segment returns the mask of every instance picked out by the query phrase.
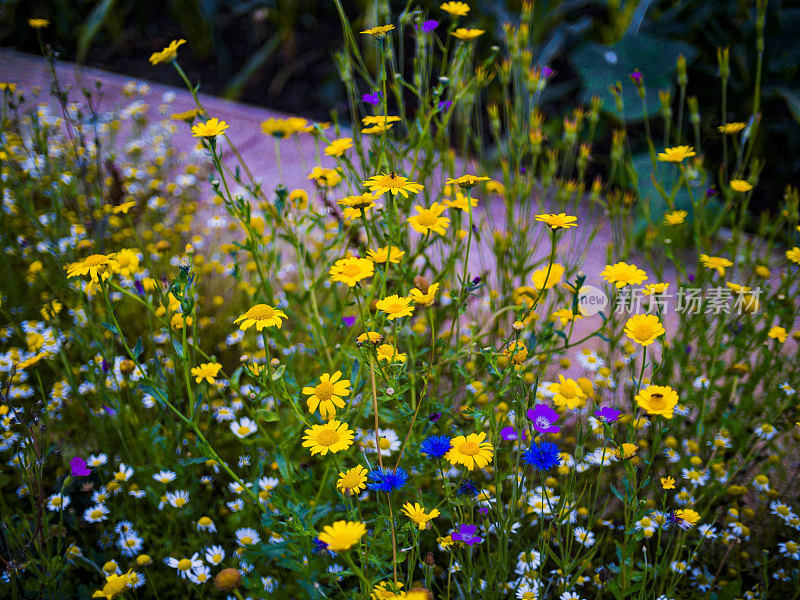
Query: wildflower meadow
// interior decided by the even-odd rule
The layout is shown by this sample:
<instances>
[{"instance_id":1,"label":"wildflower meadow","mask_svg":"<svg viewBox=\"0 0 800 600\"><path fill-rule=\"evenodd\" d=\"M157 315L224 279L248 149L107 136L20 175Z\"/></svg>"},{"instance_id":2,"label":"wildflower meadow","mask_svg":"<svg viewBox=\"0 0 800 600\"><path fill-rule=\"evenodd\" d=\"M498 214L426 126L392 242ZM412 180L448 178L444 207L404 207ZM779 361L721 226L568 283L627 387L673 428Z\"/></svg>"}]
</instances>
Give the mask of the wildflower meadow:
<instances>
[{"instance_id":1,"label":"wildflower meadow","mask_svg":"<svg viewBox=\"0 0 800 600\"><path fill-rule=\"evenodd\" d=\"M756 32L755 62L744 66L721 45L705 79L689 78L684 54L669 60L675 76L654 86L644 65L559 113L542 108L560 83L558 67L534 60L539 6L526 0L495 30L479 28L480 2L445 2L423 7L379 2L358 19L333 0L341 44L331 57L349 108L322 122L294 116L265 119L254 134L275 178L285 182L286 157L300 140L314 141L303 187L263 185L264 173L244 159L235 138L241 124L213 112L181 62L192 43L179 37L138 60L178 76L194 105L176 108L173 93L156 106L143 102L141 83L125 85L113 110L100 107L100 87L67 88L55 69L50 13L28 21L52 77L48 88L28 89L12 80L0 82L0 277L0 597L48 599L331 599L713 600L800 599L800 321L800 196L795 181L771 181L773 210L754 210L764 168L761 93L771 73L762 67L766 0L741 3ZM732 92L744 68L755 73L746 113ZM700 114L695 93L713 88L720 101L713 114Z\"/></svg>"}]
</instances>

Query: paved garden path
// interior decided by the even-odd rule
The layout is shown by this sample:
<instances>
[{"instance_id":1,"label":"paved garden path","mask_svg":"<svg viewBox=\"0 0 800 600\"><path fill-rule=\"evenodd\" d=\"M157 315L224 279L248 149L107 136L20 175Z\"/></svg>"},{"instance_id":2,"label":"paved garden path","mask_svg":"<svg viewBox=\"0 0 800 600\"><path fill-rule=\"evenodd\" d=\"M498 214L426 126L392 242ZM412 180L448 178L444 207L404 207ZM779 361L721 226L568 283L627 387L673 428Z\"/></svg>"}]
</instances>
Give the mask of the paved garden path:
<instances>
[{"instance_id":1,"label":"paved garden path","mask_svg":"<svg viewBox=\"0 0 800 600\"><path fill-rule=\"evenodd\" d=\"M317 163L313 137L306 135L281 143L282 178L278 171L271 139L265 138L259 126L264 119L291 116L267 109L200 94L200 98L208 114L230 123L228 134L265 190L270 190L282 182L290 189L305 188L313 198L313 187L306 176ZM194 102L188 90L157 83L137 81L125 76L87 67L77 68L71 63L59 62L56 68L61 83L69 92L70 100L81 100L81 87L93 89L96 81L102 82L102 95L99 110L116 108L127 100L122 91L124 85L133 81L148 88L143 97L152 112L161 103L166 94L175 95L169 111L178 112L194 108ZM558 254L560 260L568 264L579 263L588 275L587 283L594 283L600 287L599 274L606 262L607 251L611 243L611 232L607 219L590 208L580 207L576 213L582 223L597 222L606 223L593 240L586 240L586 228L573 229L561 236ZM47 63L40 57L0 48L0 81L16 83L20 90L31 90L35 86L41 86L44 98L52 81ZM491 273L495 265L491 246L491 231L495 228L504 229L506 221L505 209L502 202L496 200L478 211L487 224L484 239L474 247L470 256L469 269L471 275ZM540 197L516 219L529 219L538 212L560 212L545 199ZM595 316L579 322L574 335L581 337L599 324L599 317ZM547 237L532 242L534 257L545 258L550 250ZM188 132L176 134L175 139L180 151L192 148L196 142ZM678 319L668 314L667 331L674 330ZM322 155L321 166L335 166L333 159ZM204 210L212 211L216 209L209 203ZM166 64L154 68L169 68ZM671 280L668 273L664 279Z\"/></svg>"}]
</instances>

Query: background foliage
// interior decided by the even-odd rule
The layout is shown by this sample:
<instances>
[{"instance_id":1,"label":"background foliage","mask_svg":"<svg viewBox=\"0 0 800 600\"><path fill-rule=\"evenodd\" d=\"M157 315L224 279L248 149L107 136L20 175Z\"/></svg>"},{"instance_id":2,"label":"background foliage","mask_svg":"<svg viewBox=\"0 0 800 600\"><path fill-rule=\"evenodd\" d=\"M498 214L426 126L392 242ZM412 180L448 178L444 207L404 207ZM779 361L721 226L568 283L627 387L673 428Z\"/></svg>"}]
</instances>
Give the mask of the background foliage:
<instances>
[{"instance_id":1,"label":"background foliage","mask_svg":"<svg viewBox=\"0 0 800 600\"><path fill-rule=\"evenodd\" d=\"M201 81L203 90L324 120L331 109L346 115L347 99L330 57L339 45L338 17L333 2L314 0L142 0L33 0L4 0L0 5L0 44L38 52L35 36L24 24L30 16L46 16L53 21L56 43L65 57L131 74L181 85L174 72L150 69L146 59L150 51L179 35L190 41L184 65L191 78ZM586 103L593 94L605 99L606 132L618 118L608 86L626 78L636 68L642 72L651 93L647 100L648 111L656 114L660 108L655 90L675 88L675 58L682 53L689 62L689 81L714 79L718 72L716 48L730 46L731 60L730 96L738 100L730 106L727 121L744 120L753 101L755 53L754 3L744 0L678 1L627 0L536 1L535 6L533 64L552 66L558 74L540 100L550 112L564 113L576 98ZM764 54L763 121L759 130L758 149L765 162L760 193L753 198L751 210L774 209L782 191L776 182L798 181L800 173L800 82L797 77L800 60L800 6L795 2L771 0L768 5ZM500 38L504 23L518 23L522 1L485 0L473 3L472 23L492 33L485 40ZM694 87L705 136L712 140L704 150L719 158L721 139L711 128L720 121L717 85ZM342 3L353 24L374 24L379 15L404 11L405 3L352 0ZM634 87L623 85L627 121L640 122L642 114ZM630 130L634 151L645 151L643 130ZM444 17L435 0L418 3L432 15Z\"/></svg>"}]
</instances>

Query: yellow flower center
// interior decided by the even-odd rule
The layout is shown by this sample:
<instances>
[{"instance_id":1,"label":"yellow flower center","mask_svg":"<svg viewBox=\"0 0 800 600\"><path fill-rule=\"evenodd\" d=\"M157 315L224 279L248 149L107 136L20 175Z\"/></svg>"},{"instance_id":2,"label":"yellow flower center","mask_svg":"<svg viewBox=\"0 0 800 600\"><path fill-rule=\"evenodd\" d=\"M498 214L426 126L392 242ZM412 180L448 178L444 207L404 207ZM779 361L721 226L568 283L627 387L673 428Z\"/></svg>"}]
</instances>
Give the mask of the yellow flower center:
<instances>
[{"instance_id":1,"label":"yellow flower center","mask_svg":"<svg viewBox=\"0 0 800 600\"><path fill-rule=\"evenodd\" d=\"M640 322L634 327L632 327L632 332L637 340L647 340L653 335L654 331L650 324L646 322Z\"/></svg>"},{"instance_id":2,"label":"yellow flower center","mask_svg":"<svg viewBox=\"0 0 800 600\"><path fill-rule=\"evenodd\" d=\"M100 518L103 514L103 511L98 509L91 511L91 517L94 519Z\"/></svg>"},{"instance_id":3,"label":"yellow flower center","mask_svg":"<svg viewBox=\"0 0 800 600\"><path fill-rule=\"evenodd\" d=\"M182 497L177 497L174 502L177 507L181 507L185 505L186 504L186 500Z\"/></svg>"},{"instance_id":4,"label":"yellow flower center","mask_svg":"<svg viewBox=\"0 0 800 600\"><path fill-rule=\"evenodd\" d=\"M260 305L251 308L247 314L248 318L256 320L266 320L271 318L274 316L274 312L273 308L267 305Z\"/></svg>"},{"instance_id":5,"label":"yellow flower center","mask_svg":"<svg viewBox=\"0 0 800 600\"><path fill-rule=\"evenodd\" d=\"M386 438L380 438L379 441L379 447L383 450L387 450L390 448L391 444L390 440Z\"/></svg>"},{"instance_id":6,"label":"yellow flower center","mask_svg":"<svg viewBox=\"0 0 800 600\"><path fill-rule=\"evenodd\" d=\"M52 504L55 506L61 506L62 502L62 499L60 498L56 498L52 499Z\"/></svg>"},{"instance_id":7,"label":"yellow flower center","mask_svg":"<svg viewBox=\"0 0 800 600\"><path fill-rule=\"evenodd\" d=\"M323 382L316 386L315 390L315 394L321 402L329 401L334 394L334 386L329 382Z\"/></svg>"},{"instance_id":8,"label":"yellow flower center","mask_svg":"<svg viewBox=\"0 0 800 600\"><path fill-rule=\"evenodd\" d=\"M249 432L249 428L244 426L240 426L237 431L239 436L244 436L248 434Z\"/></svg>"},{"instance_id":9,"label":"yellow flower center","mask_svg":"<svg viewBox=\"0 0 800 600\"><path fill-rule=\"evenodd\" d=\"M134 539L129 539L125 542L128 547L132 547L135 546L136 542L136 540Z\"/></svg>"},{"instance_id":10,"label":"yellow flower center","mask_svg":"<svg viewBox=\"0 0 800 600\"><path fill-rule=\"evenodd\" d=\"M559 391L561 395L568 399L574 398L577 392L575 388L572 383L568 382L561 385Z\"/></svg>"},{"instance_id":11,"label":"yellow flower center","mask_svg":"<svg viewBox=\"0 0 800 600\"><path fill-rule=\"evenodd\" d=\"M204 516L199 519L199 523L200 525L205 527L209 526L213 523L212 522L210 518L206 516Z\"/></svg>"},{"instance_id":12,"label":"yellow flower center","mask_svg":"<svg viewBox=\"0 0 800 600\"><path fill-rule=\"evenodd\" d=\"M652 409L659 410L667 406L666 400L663 394L658 393L654 393L650 395L649 404Z\"/></svg>"},{"instance_id":13,"label":"yellow flower center","mask_svg":"<svg viewBox=\"0 0 800 600\"><path fill-rule=\"evenodd\" d=\"M192 564L192 561L187 558L183 558L185 559L181 559L178 563L177 568L182 571L187 571L191 568Z\"/></svg>"},{"instance_id":14,"label":"yellow flower center","mask_svg":"<svg viewBox=\"0 0 800 600\"><path fill-rule=\"evenodd\" d=\"M361 275L362 271L361 267L357 264L353 263L348 264L343 266L342 271L342 275L346 277L357 277Z\"/></svg>"},{"instance_id":15,"label":"yellow flower center","mask_svg":"<svg viewBox=\"0 0 800 600\"><path fill-rule=\"evenodd\" d=\"M426 209L422 211L419 215L417 219L420 224L424 226L431 226L435 224L438 217L431 211Z\"/></svg>"},{"instance_id":16,"label":"yellow flower center","mask_svg":"<svg viewBox=\"0 0 800 600\"><path fill-rule=\"evenodd\" d=\"M478 454L480 450L479 444L473 441L466 441L459 446L459 452L463 454L473 456Z\"/></svg>"},{"instance_id":17,"label":"yellow flower center","mask_svg":"<svg viewBox=\"0 0 800 600\"><path fill-rule=\"evenodd\" d=\"M247 545L252 544L252 538L249 536L244 536L240 539L242 543Z\"/></svg>"},{"instance_id":18,"label":"yellow flower center","mask_svg":"<svg viewBox=\"0 0 800 600\"><path fill-rule=\"evenodd\" d=\"M338 442L340 438L339 434L335 429L328 428L321 431L317 436L317 444L324 446L330 446Z\"/></svg>"}]
</instances>

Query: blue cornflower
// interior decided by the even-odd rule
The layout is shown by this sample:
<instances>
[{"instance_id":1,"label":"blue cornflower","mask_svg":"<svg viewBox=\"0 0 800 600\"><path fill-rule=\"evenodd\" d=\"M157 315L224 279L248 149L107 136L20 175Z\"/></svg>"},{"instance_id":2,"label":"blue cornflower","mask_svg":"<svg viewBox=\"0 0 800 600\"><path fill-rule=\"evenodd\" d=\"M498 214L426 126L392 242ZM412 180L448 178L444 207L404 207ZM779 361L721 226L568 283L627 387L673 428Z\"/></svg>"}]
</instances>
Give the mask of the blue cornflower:
<instances>
[{"instance_id":1,"label":"blue cornflower","mask_svg":"<svg viewBox=\"0 0 800 600\"><path fill-rule=\"evenodd\" d=\"M444 435L433 435L426 438L420 445L420 453L428 455L429 458L442 458L451 448L451 442L449 437Z\"/></svg>"},{"instance_id":2,"label":"blue cornflower","mask_svg":"<svg viewBox=\"0 0 800 600\"><path fill-rule=\"evenodd\" d=\"M550 442L545 441L538 444L534 442L527 451L523 453L522 457L524 462L533 466L538 470L547 470L553 467L558 466L561 462L558 446Z\"/></svg>"},{"instance_id":3,"label":"blue cornflower","mask_svg":"<svg viewBox=\"0 0 800 600\"><path fill-rule=\"evenodd\" d=\"M473 481L469 479L464 479L461 483L457 491L458 495L463 495L474 496L479 492Z\"/></svg>"},{"instance_id":4,"label":"blue cornflower","mask_svg":"<svg viewBox=\"0 0 800 600\"><path fill-rule=\"evenodd\" d=\"M398 467L396 470L392 469L386 469L376 468L369 472L368 477L371 482L366 486L370 489L378 491L391 492L401 488L408 482L409 476L406 470Z\"/></svg>"}]
</instances>

